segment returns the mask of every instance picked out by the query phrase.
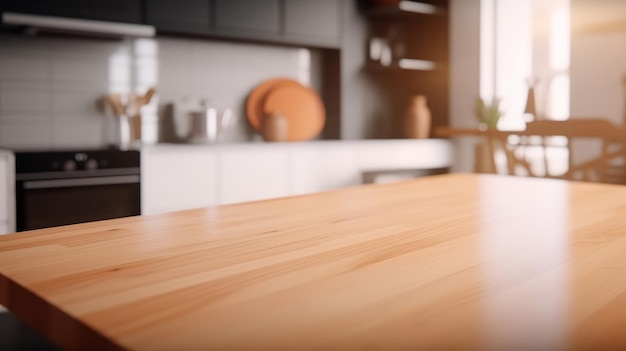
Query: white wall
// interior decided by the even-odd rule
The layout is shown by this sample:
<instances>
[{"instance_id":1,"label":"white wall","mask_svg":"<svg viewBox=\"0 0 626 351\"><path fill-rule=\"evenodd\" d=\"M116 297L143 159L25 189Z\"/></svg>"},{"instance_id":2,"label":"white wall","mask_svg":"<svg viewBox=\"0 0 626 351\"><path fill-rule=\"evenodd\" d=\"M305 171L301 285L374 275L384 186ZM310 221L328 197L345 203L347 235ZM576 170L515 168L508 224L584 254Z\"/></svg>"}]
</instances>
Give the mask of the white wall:
<instances>
[{"instance_id":1,"label":"white wall","mask_svg":"<svg viewBox=\"0 0 626 351\"><path fill-rule=\"evenodd\" d=\"M474 114L475 101L479 96L489 101L495 97L502 99L503 127L517 127L522 117L527 91L526 80L530 77L532 68L532 0L452 0L450 4L451 49L451 126L475 128L478 123Z\"/></svg>"},{"instance_id":2,"label":"white wall","mask_svg":"<svg viewBox=\"0 0 626 351\"><path fill-rule=\"evenodd\" d=\"M478 123L473 111L478 95L488 100L495 96L502 99L503 118L499 124L499 129L524 129L523 114L527 96L528 79L532 77L539 78L536 94L538 111L545 116L561 119L569 117L569 85L563 89L554 83L560 73L567 78L569 59L568 51L569 37L555 35L555 26L567 34L567 22L554 24L555 15L561 12L568 19L568 0L452 0L450 4L451 38L451 93L450 98L451 126L475 128ZM473 138L456 138L457 154L454 170L469 171L473 170L474 147ZM560 56L563 66L554 67L554 51L565 54Z\"/></svg>"},{"instance_id":3,"label":"white wall","mask_svg":"<svg viewBox=\"0 0 626 351\"><path fill-rule=\"evenodd\" d=\"M103 144L103 118L97 110L95 102L97 97L107 91L108 83L108 59L119 47L119 43L107 41L58 40L47 38L34 38L3 35L0 39L0 146L21 147L62 147L77 144Z\"/></svg>"},{"instance_id":4,"label":"white wall","mask_svg":"<svg viewBox=\"0 0 626 351\"><path fill-rule=\"evenodd\" d=\"M523 116L528 88L527 81L532 76L532 60L533 44L532 39L533 5L531 0L496 0L495 12L496 20L493 31L495 38L494 95L502 100L501 108L503 115L499 124L500 129L524 129Z\"/></svg>"},{"instance_id":5,"label":"white wall","mask_svg":"<svg viewBox=\"0 0 626 351\"><path fill-rule=\"evenodd\" d=\"M626 89L623 82L626 76L626 1L602 0L571 0L572 20L571 59L570 73L571 77L571 112L572 118L599 118L606 119L618 125L624 125L626 117ZM601 148L599 142L590 140L581 140L574 144L573 157L574 163L584 162L600 154Z\"/></svg>"},{"instance_id":6,"label":"white wall","mask_svg":"<svg viewBox=\"0 0 626 351\"><path fill-rule=\"evenodd\" d=\"M341 115L340 135L341 139L350 139L354 140L366 138L375 135L386 134L376 129L386 126L384 118L385 114L380 109L384 105L377 90L376 85L371 82L368 74L363 74L363 68L366 62L367 29L366 19L358 10L356 1L344 1L342 9L344 12L343 16L341 64Z\"/></svg>"},{"instance_id":7,"label":"white wall","mask_svg":"<svg viewBox=\"0 0 626 351\"><path fill-rule=\"evenodd\" d=\"M228 136L228 140L242 140L248 138L245 116L245 99L252 88L263 80L275 77L288 77L305 82L312 80L311 73L309 51L295 48L224 42L197 39L159 38L155 40L144 39L136 41L14 36L0 34L0 147L38 148L62 147L102 147L113 135L113 121L95 104L98 98L109 92L145 91L149 86L157 85L158 95L154 106L147 107L144 131L149 141L154 140L156 101L163 103L181 99L186 96L192 99L206 98L215 106L220 108L233 107L239 122Z\"/></svg>"},{"instance_id":8,"label":"white wall","mask_svg":"<svg viewBox=\"0 0 626 351\"><path fill-rule=\"evenodd\" d=\"M303 49L200 40L176 39L158 39L159 55L159 88L161 92L161 102L179 100L186 96L192 99L208 99L212 105L221 109L230 107L234 109L237 125L229 131L227 140L248 140L246 131L248 127L245 111L245 104L247 96L254 87L266 80L278 77L288 77L307 84L310 80L310 51ZM255 136L260 139L260 135L252 134Z\"/></svg>"},{"instance_id":9,"label":"white wall","mask_svg":"<svg viewBox=\"0 0 626 351\"><path fill-rule=\"evenodd\" d=\"M626 25L620 30L593 30L593 28L619 21L626 23L626 1L598 1L572 0L572 13L574 30L572 34L571 59L571 111L573 117L592 117L605 118L616 124L625 124L625 113L624 109L626 93L623 81L626 76Z\"/></svg>"},{"instance_id":10,"label":"white wall","mask_svg":"<svg viewBox=\"0 0 626 351\"><path fill-rule=\"evenodd\" d=\"M616 124L624 124L624 113L625 93L623 81L626 74L626 32L620 33L601 34L595 35L587 34L574 35L572 43L571 90L572 97L571 102L572 116L588 118L592 117L605 118Z\"/></svg>"},{"instance_id":11,"label":"white wall","mask_svg":"<svg viewBox=\"0 0 626 351\"><path fill-rule=\"evenodd\" d=\"M480 79L480 8L481 0L450 0L450 78L450 124L454 127L476 127L476 120L473 113L475 101L479 95Z\"/></svg>"},{"instance_id":12,"label":"white wall","mask_svg":"<svg viewBox=\"0 0 626 351\"><path fill-rule=\"evenodd\" d=\"M475 102L480 93L480 18L481 0L450 0L450 93L449 106L451 127L460 128L472 128L476 126L477 122L473 112ZM454 171L468 172L473 170L474 158L474 144L473 139L461 138L455 138L455 160L453 166Z\"/></svg>"}]
</instances>

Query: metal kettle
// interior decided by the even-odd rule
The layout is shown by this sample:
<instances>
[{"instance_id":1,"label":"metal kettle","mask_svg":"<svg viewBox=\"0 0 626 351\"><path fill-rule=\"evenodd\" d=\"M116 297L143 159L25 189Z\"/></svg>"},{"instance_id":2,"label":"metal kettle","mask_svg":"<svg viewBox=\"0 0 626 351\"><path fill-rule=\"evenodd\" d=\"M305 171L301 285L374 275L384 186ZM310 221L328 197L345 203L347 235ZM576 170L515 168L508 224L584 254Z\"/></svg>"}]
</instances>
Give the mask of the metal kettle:
<instances>
[{"instance_id":1,"label":"metal kettle","mask_svg":"<svg viewBox=\"0 0 626 351\"><path fill-rule=\"evenodd\" d=\"M186 138L187 142L198 143L213 143L217 141L220 134L222 134L229 126L232 118L233 112L231 108L224 109L221 113L215 108L206 106L204 111L196 112L191 112L188 114L190 121L190 126L189 133Z\"/></svg>"}]
</instances>

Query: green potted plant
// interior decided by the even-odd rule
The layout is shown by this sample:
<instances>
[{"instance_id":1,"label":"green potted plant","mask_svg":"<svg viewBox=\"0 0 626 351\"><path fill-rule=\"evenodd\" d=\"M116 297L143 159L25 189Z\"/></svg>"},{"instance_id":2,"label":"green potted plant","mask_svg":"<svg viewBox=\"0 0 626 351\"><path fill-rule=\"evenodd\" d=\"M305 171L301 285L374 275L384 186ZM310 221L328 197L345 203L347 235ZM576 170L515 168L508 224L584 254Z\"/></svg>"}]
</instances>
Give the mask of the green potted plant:
<instances>
[{"instance_id":1,"label":"green potted plant","mask_svg":"<svg viewBox=\"0 0 626 351\"><path fill-rule=\"evenodd\" d=\"M494 98L490 104L488 104L480 97L476 99L475 114L480 124L480 128L496 129L499 120L501 116L500 105L500 98Z\"/></svg>"}]
</instances>

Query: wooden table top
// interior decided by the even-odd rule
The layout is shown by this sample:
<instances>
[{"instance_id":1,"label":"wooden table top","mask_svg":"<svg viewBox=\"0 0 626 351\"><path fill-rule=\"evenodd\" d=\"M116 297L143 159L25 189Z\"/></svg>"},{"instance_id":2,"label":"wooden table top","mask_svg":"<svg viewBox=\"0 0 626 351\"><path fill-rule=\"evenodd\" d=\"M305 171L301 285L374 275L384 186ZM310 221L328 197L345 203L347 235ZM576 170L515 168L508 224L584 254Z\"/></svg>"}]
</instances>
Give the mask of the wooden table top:
<instances>
[{"instance_id":1,"label":"wooden table top","mask_svg":"<svg viewBox=\"0 0 626 351\"><path fill-rule=\"evenodd\" d=\"M0 303L67 349L195 350L409 349L440 350L466 349L507 350L626 349L626 187L554 180L459 174L429 177L402 183L356 187L328 193L45 229L0 237Z\"/></svg>"}]
</instances>

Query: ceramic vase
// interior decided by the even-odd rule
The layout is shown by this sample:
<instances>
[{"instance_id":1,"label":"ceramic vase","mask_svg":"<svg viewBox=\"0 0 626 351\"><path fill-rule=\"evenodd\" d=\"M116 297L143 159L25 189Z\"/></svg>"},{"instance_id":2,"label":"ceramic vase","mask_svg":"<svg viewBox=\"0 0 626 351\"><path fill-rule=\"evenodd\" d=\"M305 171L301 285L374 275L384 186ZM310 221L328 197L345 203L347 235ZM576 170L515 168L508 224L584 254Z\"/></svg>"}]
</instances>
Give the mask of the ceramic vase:
<instances>
[{"instance_id":1,"label":"ceramic vase","mask_svg":"<svg viewBox=\"0 0 626 351\"><path fill-rule=\"evenodd\" d=\"M262 123L262 128L261 132L265 140L271 142L282 142L287 141L288 133L288 121L286 117L278 113L274 112L265 117Z\"/></svg>"},{"instance_id":2,"label":"ceramic vase","mask_svg":"<svg viewBox=\"0 0 626 351\"><path fill-rule=\"evenodd\" d=\"M429 138L432 120L431 112L427 104L427 98L423 95L417 95L412 97L406 110L404 118L404 125L405 137L410 138Z\"/></svg>"}]
</instances>

